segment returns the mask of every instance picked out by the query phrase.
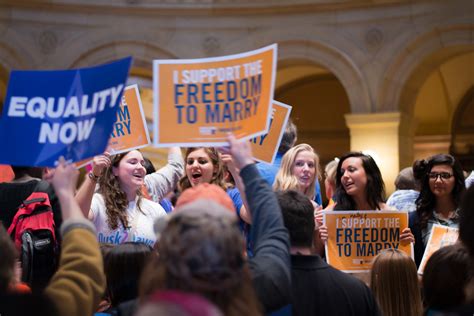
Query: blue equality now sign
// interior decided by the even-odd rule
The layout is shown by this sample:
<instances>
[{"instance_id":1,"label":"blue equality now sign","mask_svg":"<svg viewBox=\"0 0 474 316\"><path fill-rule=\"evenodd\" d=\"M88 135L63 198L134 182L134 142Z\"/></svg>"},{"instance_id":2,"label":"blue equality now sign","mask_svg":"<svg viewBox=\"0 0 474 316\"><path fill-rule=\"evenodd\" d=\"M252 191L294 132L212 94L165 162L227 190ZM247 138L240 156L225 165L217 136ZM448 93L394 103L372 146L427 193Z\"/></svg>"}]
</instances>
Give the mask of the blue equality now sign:
<instances>
[{"instance_id":1,"label":"blue equality now sign","mask_svg":"<svg viewBox=\"0 0 474 316\"><path fill-rule=\"evenodd\" d=\"M21 166L54 166L59 157L63 156L67 161L74 162L89 158L104 152L116 118L116 114L126 82L132 58L128 57L111 63L93 67L70 70L48 71L12 71L10 78L2 116L0 120L0 163Z\"/></svg>"}]
</instances>

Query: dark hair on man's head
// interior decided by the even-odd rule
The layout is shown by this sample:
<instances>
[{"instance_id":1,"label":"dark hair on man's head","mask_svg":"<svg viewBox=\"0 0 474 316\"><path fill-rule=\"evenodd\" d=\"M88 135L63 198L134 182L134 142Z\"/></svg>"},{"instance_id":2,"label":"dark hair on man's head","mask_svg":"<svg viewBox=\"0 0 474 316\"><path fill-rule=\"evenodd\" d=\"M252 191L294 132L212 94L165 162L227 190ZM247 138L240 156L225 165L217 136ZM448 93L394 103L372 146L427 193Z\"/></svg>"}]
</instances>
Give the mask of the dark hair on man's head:
<instances>
[{"instance_id":1,"label":"dark hair on man's head","mask_svg":"<svg viewBox=\"0 0 474 316\"><path fill-rule=\"evenodd\" d=\"M425 305L430 309L442 310L461 305L465 302L465 294L464 290L471 278L470 271L470 260L467 250L460 244L442 247L431 256L427 263L423 273L423 288Z\"/></svg>"},{"instance_id":2,"label":"dark hair on man's head","mask_svg":"<svg viewBox=\"0 0 474 316\"><path fill-rule=\"evenodd\" d=\"M340 158L336 172L336 203L335 210L356 210L357 208L355 201L351 196L347 194L342 184L341 179L343 175L342 170L342 164L346 159L355 157L361 159L364 170L367 178L366 189L366 199L371 208L375 210L379 208L379 204L385 202L385 187L380 170L375 161L372 157L361 152L349 152Z\"/></svg>"},{"instance_id":3,"label":"dark hair on man's head","mask_svg":"<svg viewBox=\"0 0 474 316\"><path fill-rule=\"evenodd\" d=\"M466 247L470 254L470 255L474 257L474 194L474 186L473 184L465 193L461 204L460 211L459 234L459 238L463 243Z\"/></svg>"},{"instance_id":4,"label":"dark hair on man's head","mask_svg":"<svg viewBox=\"0 0 474 316\"><path fill-rule=\"evenodd\" d=\"M138 294L138 284L141 274L144 269L149 257L153 255L151 246L141 243L128 242L114 246L104 257L104 267L107 283L107 295L114 307L123 302L137 298Z\"/></svg>"},{"instance_id":5,"label":"dark hair on man's head","mask_svg":"<svg viewBox=\"0 0 474 316\"><path fill-rule=\"evenodd\" d=\"M3 226L0 221L0 253L1 257L0 262L0 294L5 293L7 290L12 279L14 275L14 269L15 261L17 257L17 252L13 242L7 232Z\"/></svg>"},{"instance_id":6,"label":"dark hair on man's head","mask_svg":"<svg viewBox=\"0 0 474 316\"><path fill-rule=\"evenodd\" d=\"M290 148L294 146L297 140L297 128L295 124L289 119L287 124L283 135L278 149L278 153L281 154L285 154Z\"/></svg>"},{"instance_id":7,"label":"dark hair on man's head","mask_svg":"<svg viewBox=\"0 0 474 316\"><path fill-rule=\"evenodd\" d=\"M289 232L291 245L298 247L311 247L313 243L313 239L315 226L314 217L314 208L308 197L299 192L292 190L280 191L276 192L282 213L285 225Z\"/></svg>"},{"instance_id":8,"label":"dark hair on man's head","mask_svg":"<svg viewBox=\"0 0 474 316\"><path fill-rule=\"evenodd\" d=\"M436 205L436 198L430 188L429 181L429 174L434 166L439 165L447 165L452 167L455 182L454 187L451 193L456 208L460 205L461 199L465 189L465 185L462 167L458 161L453 156L446 154L439 154L432 156L425 160L416 160L413 166L415 177L419 177L421 182L420 194L416 201L418 215L420 219L420 228L426 228L428 220L431 217Z\"/></svg>"}]
</instances>

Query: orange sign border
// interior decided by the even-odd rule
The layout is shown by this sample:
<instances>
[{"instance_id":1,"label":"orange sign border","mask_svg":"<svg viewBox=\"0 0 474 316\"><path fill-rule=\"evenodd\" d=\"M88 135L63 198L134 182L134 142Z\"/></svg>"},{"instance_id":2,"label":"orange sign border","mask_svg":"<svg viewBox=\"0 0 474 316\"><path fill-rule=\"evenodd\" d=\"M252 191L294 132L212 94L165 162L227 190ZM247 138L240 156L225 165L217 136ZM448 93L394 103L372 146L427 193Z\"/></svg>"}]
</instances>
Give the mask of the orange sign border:
<instances>
[{"instance_id":1,"label":"orange sign border","mask_svg":"<svg viewBox=\"0 0 474 316\"><path fill-rule=\"evenodd\" d=\"M175 146L184 147L209 146L214 147L228 145L227 141L219 140L214 141L210 139L203 141L181 142L171 142L165 143L159 142L159 129L158 125L159 119L159 94L158 90L159 82L159 65L180 64L194 64L216 62L224 61L248 57L269 51L273 51L273 55L272 68L273 72L271 77L270 96L270 102L273 102L273 98L276 78L278 45L276 43L258 49L237 54L216 57L192 59L175 59L153 60L153 98L154 120L154 133L152 146L158 148L163 148ZM234 135L239 139L246 140L266 134L268 132L271 115L271 111L268 109L266 120L266 125L265 130L245 136Z\"/></svg>"},{"instance_id":2,"label":"orange sign border","mask_svg":"<svg viewBox=\"0 0 474 316\"><path fill-rule=\"evenodd\" d=\"M133 89L135 93L137 100L141 117L141 121L145 130L146 138L147 143L138 145L133 147L127 147L116 151L112 149L110 152L111 155L116 155L125 152L146 147L150 145L151 143L150 137L146 121L146 119L139 91L138 84L135 84L125 87L123 94L124 97L126 91ZM93 158L80 161L78 166L76 162L76 168L79 169L87 165L91 162ZM109 143L110 141L110 135L109 137ZM106 148L109 150L109 147Z\"/></svg>"},{"instance_id":3,"label":"orange sign border","mask_svg":"<svg viewBox=\"0 0 474 316\"><path fill-rule=\"evenodd\" d=\"M273 164L278 151L279 146L289 119L292 110L292 106L289 105L275 100L273 100L272 105L272 109L275 105L278 107L284 108L287 111L285 115L276 144L274 148L273 147L273 152L272 157L270 161L264 160L254 156L253 158L257 161L265 163ZM268 134L272 131L272 126L274 125L271 125L269 129ZM253 144L252 144L251 147L258 146Z\"/></svg>"},{"instance_id":4,"label":"orange sign border","mask_svg":"<svg viewBox=\"0 0 474 316\"><path fill-rule=\"evenodd\" d=\"M440 249L439 245L434 243L433 236L437 233L434 231L440 230L444 230L445 232L441 235L445 235L449 231L453 232L457 232L459 236L459 229L457 228L445 226L444 225L434 224L431 230L429 239L425 248L425 250L421 261L417 272L418 272L419 275L423 275L424 267L425 269L426 264L433 253Z\"/></svg>"},{"instance_id":5,"label":"orange sign border","mask_svg":"<svg viewBox=\"0 0 474 316\"><path fill-rule=\"evenodd\" d=\"M326 216L334 214L335 215L352 214L356 215L357 214L376 214L380 215L387 214L393 215L394 214L404 214L406 217L405 221L408 228L408 212L404 211L383 211L373 210L371 211L327 211L323 212L323 222L325 226L327 222ZM328 264L332 265L335 268L343 272L350 273L357 273L370 271L371 267L371 264L362 269L344 269L332 264L331 261L331 255L329 251L328 243L329 239L325 244L326 259ZM414 250L413 243L410 243L410 254L409 254L412 259L414 258Z\"/></svg>"}]
</instances>

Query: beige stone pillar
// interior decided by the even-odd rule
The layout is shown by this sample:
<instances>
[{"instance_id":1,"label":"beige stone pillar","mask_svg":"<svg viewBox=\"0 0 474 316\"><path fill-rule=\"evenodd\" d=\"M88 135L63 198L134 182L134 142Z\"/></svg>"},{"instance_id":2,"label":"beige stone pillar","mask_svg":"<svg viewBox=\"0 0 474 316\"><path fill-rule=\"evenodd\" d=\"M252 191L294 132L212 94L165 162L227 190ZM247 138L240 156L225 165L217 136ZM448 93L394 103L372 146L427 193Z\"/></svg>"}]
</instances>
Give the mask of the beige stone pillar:
<instances>
[{"instance_id":1,"label":"beige stone pillar","mask_svg":"<svg viewBox=\"0 0 474 316\"><path fill-rule=\"evenodd\" d=\"M406 161L409 161L412 156L413 147L410 135L412 135L412 125L406 116L398 112L392 112L388 113L360 114L345 114L346 123L350 131L350 148L354 151L362 151L372 156L376 161L381 171L386 187L387 197L395 190L394 185L394 181L399 172L401 165L405 168ZM400 149L402 147L403 155Z\"/></svg>"}]
</instances>

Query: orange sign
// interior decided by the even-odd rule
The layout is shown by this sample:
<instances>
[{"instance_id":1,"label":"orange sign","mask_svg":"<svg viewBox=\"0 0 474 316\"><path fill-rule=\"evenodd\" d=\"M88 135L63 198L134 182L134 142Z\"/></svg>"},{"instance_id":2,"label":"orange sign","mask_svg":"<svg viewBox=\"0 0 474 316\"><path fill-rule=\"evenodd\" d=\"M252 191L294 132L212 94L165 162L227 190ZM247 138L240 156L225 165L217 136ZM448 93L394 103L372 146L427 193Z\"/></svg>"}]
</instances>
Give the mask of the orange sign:
<instances>
[{"instance_id":1,"label":"orange sign","mask_svg":"<svg viewBox=\"0 0 474 316\"><path fill-rule=\"evenodd\" d=\"M433 253L443 247L455 244L457 242L459 234L459 229L445 226L436 224L434 224L432 228L430 236L427 244L425 250L423 257L418 270L418 274L422 275L425 268L426 264Z\"/></svg>"},{"instance_id":2,"label":"orange sign","mask_svg":"<svg viewBox=\"0 0 474 316\"><path fill-rule=\"evenodd\" d=\"M150 144L150 140L138 87L136 84L125 88L121 101L117 110L117 115L112 132L109 139L107 150L113 155L132 150L148 146ZM88 159L75 163L79 168L89 163L92 159Z\"/></svg>"},{"instance_id":3,"label":"orange sign","mask_svg":"<svg viewBox=\"0 0 474 316\"><path fill-rule=\"evenodd\" d=\"M267 133L269 126L276 70L277 50L278 45L274 44L257 50L235 55L214 58L179 60L154 60L154 72L154 146L158 147L181 146L218 146L227 145L226 136L228 132L233 132L237 138L249 139Z\"/></svg>"},{"instance_id":4,"label":"orange sign","mask_svg":"<svg viewBox=\"0 0 474 316\"><path fill-rule=\"evenodd\" d=\"M272 164L277 153L280 142L285 130L291 111L292 107L283 103L277 101L273 101L272 108L272 115L270 123L270 127L268 133L251 139L250 141L254 158L259 161Z\"/></svg>"},{"instance_id":5,"label":"orange sign","mask_svg":"<svg viewBox=\"0 0 474 316\"><path fill-rule=\"evenodd\" d=\"M117 118L111 135L109 141L109 149L112 155L148 146L150 142L146 121L137 85L127 86L124 91L119 109L117 111Z\"/></svg>"},{"instance_id":6,"label":"orange sign","mask_svg":"<svg viewBox=\"0 0 474 316\"><path fill-rule=\"evenodd\" d=\"M411 243L407 245L403 245L398 241L402 230L408 227L408 212L384 211L330 211L324 213L324 222L328 229L328 240L326 244L326 254L327 262L335 268L345 272L362 272L370 270L373 258L382 250L389 248L395 248L401 250L413 258L413 246Z\"/></svg>"}]
</instances>

